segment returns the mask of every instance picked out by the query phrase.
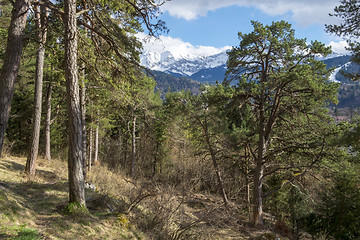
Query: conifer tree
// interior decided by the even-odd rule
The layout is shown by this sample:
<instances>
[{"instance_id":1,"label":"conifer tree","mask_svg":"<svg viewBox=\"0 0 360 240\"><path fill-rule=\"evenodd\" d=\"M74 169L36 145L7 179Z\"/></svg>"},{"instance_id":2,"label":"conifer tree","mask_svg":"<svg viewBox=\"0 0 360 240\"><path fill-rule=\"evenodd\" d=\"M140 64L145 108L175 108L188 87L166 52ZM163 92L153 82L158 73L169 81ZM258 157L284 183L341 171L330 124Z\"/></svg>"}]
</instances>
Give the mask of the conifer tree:
<instances>
[{"instance_id":1,"label":"conifer tree","mask_svg":"<svg viewBox=\"0 0 360 240\"><path fill-rule=\"evenodd\" d=\"M330 16L336 17L340 19L340 24L326 25L325 26L327 32L333 33L339 36L343 36L347 38L347 41L349 45L349 49L354 53L353 61L359 64L360 62L360 44L359 40L360 32L360 2L357 0L341 0L339 6L334 8L335 13L331 13ZM360 76L355 76L358 78Z\"/></svg>"},{"instance_id":2,"label":"conifer tree","mask_svg":"<svg viewBox=\"0 0 360 240\"><path fill-rule=\"evenodd\" d=\"M336 85L326 81L329 74L324 64L314 59L317 54L330 54L330 49L316 41L308 45L305 39L296 39L290 24L283 21L264 26L263 24L253 21L252 23L254 30L249 34L238 33L240 44L229 52L227 81L238 80L237 95L242 97L243 101L242 105L251 107L252 112L250 120L252 128L249 134L249 140L250 151L255 163L253 193L253 221L255 225L263 225L263 185L265 177L279 170L286 161L274 168L270 167L273 160L281 158L281 155L289 151L293 153L300 149L318 148L317 154L309 158L310 163L304 164L310 167L313 161L318 162L322 155L322 133L306 138L312 134L304 126L318 126L313 128L320 131L322 124L315 124L316 122L327 121L331 125L324 109L325 101L331 101L336 102Z\"/></svg>"},{"instance_id":3,"label":"conifer tree","mask_svg":"<svg viewBox=\"0 0 360 240\"><path fill-rule=\"evenodd\" d=\"M69 186L69 202L78 204L81 206L85 206L85 190L83 168L83 157L82 128L79 91L77 56L77 29L76 8L77 10L76 0L65 0L64 10L65 38L65 71L67 94L67 100L69 123L69 143L68 164Z\"/></svg>"},{"instance_id":4,"label":"conifer tree","mask_svg":"<svg viewBox=\"0 0 360 240\"><path fill-rule=\"evenodd\" d=\"M13 7L11 21L8 31L7 45L6 49L4 62L0 74L0 156L1 154L5 136L5 132L8 124L9 117L14 90L15 82L19 71L22 51L24 38L25 37L24 32L26 24L27 18L27 13L31 3L27 0L17 0L13 3Z\"/></svg>"},{"instance_id":5,"label":"conifer tree","mask_svg":"<svg viewBox=\"0 0 360 240\"><path fill-rule=\"evenodd\" d=\"M41 114L42 106L42 99L43 77L44 67L45 51L45 47L47 35L47 26L48 10L44 5L40 7L37 3L34 7L35 9L35 17L37 34L38 48L37 53L36 60L35 87L34 106L33 117L31 143L25 169L25 172L30 175L35 175L36 162L38 154L40 135Z\"/></svg>"}]
</instances>

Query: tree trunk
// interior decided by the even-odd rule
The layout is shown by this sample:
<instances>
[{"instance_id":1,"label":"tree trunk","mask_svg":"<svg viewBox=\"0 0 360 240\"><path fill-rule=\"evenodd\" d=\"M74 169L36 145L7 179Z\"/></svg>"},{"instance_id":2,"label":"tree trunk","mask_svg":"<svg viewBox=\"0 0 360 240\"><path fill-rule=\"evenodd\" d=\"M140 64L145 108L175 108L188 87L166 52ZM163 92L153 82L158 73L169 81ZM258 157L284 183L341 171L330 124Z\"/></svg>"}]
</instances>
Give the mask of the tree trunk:
<instances>
[{"instance_id":1,"label":"tree trunk","mask_svg":"<svg viewBox=\"0 0 360 240\"><path fill-rule=\"evenodd\" d=\"M263 176L264 168L264 158L266 150L265 131L265 123L264 96L261 96L262 99L259 107L260 109L259 118L260 116L259 123L259 130L258 151L257 156L255 160L256 168L255 166L254 179L253 204L253 221L254 225L258 225L263 226L263 213L262 209L263 205L262 198Z\"/></svg>"},{"instance_id":2,"label":"tree trunk","mask_svg":"<svg viewBox=\"0 0 360 240\"><path fill-rule=\"evenodd\" d=\"M207 120L206 116L204 122L201 122L201 121L198 117L197 120L200 124L203 130L203 132L208 149L210 153L218 183L220 193L223 199L224 205L227 206L229 204L226 192L224 188L224 187L220 171L217 161L216 157L216 153L211 143L209 134L208 130L208 126Z\"/></svg>"},{"instance_id":3,"label":"tree trunk","mask_svg":"<svg viewBox=\"0 0 360 240\"><path fill-rule=\"evenodd\" d=\"M131 166L131 170L130 174L133 179L135 176L135 171L136 153L136 115L133 116L132 129L132 133L131 131L132 139L132 157Z\"/></svg>"},{"instance_id":4,"label":"tree trunk","mask_svg":"<svg viewBox=\"0 0 360 240\"><path fill-rule=\"evenodd\" d=\"M35 175L36 163L38 153L40 133L41 121L42 99L43 77L43 69L45 54L45 46L47 34L47 29L46 25L47 17L47 8L43 6L35 5L35 17L37 28L38 34L37 32L38 46L36 64L35 86L34 101L34 109L33 116L32 131L31 142L28 156L25 168L25 172L30 175Z\"/></svg>"},{"instance_id":5,"label":"tree trunk","mask_svg":"<svg viewBox=\"0 0 360 240\"><path fill-rule=\"evenodd\" d=\"M84 82L85 76L85 68L83 65L83 76L81 79L81 89L80 93L81 97L80 96L81 106L81 111L82 131L82 135L83 157L83 161L84 171L83 169L84 175L84 179L86 179L86 175L87 167L86 169L87 161L87 156L86 151L87 147L86 126L86 93L85 80Z\"/></svg>"},{"instance_id":6,"label":"tree trunk","mask_svg":"<svg viewBox=\"0 0 360 240\"><path fill-rule=\"evenodd\" d=\"M251 220L251 194L250 196L251 192L250 183L248 176L249 172L247 170L247 176L245 177L246 191L246 197L248 212L248 216L250 222Z\"/></svg>"},{"instance_id":7,"label":"tree trunk","mask_svg":"<svg viewBox=\"0 0 360 240\"><path fill-rule=\"evenodd\" d=\"M89 135L90 133L89 140L89 149L88 164L88 171L90 174L91 170L92 161L93 145L93 129L90 125L90 131Z\"/></svg>"},{"instance_id":8,"label":"tree trunk","mask_svg":"<svg viewBox=\"0 0 360 240\"><path fill-rule=\"evenodd\" d=\"M69 203L76 203L82 206L86 206L85 199L83 165L82 125L79 92L77 57L77 41L76 8L76 0L65 0L64 10L65 34L65 71L67 94L67 99L69 123L69 143L68 164L69 186Z\"/></svg>"},{"instance_id":9,"label":"tree trunk","mask_svg":"<svg viewBox=\"0 0 360 240\"><path fill-rule=\"evenodd\" d=\"M98 162L98 158L99 142L99 119L97 119L95 133L94 155L94 164L97 164Z\"/></svg>"},{"instance_id":10,"label":"tree trunk","mask_svg":"<svg viewBox=\"0 0 360 240\"><path fill-rule=\"evenodd\" d=\"M262 182L263 172L264 168L262 163L259 162L262 161L262 158L258 158L257 160L256 158L256 166L254 176L254 186L253 205L254 203L253 212L253 221L254 225L258 225L262 226L263 225L262 198L262 190L263 180Z\"/></svg>"},{"instance_id":11,"label":"tree trunk","mask_svg":"<svg viewBox=\"0 0 360 240\"><path fill-rule=\"evenodd\" d=\"M50 81L47 88L46 96L46 100L45 102L46 108L45 127L45 156L46 160L50 161L51 159L51 138L50 140L51 134L51 100L52 88L52 84Z\"/></svg>"},{"instance_id":12,"label":"tree trunk","mask_svg":"<svg viewBox=\"0 0 360 240\"><path fill-rule=\"evenodd\" d=\"M250 162L250 157L248 151L247 152L248 147L246 145L245 150L245 159L246 163L245 168L245 174L244 179L245 177L246 193L246 200L248 211L249 222L252 218L251 213L251 190L249 177L250 173L249 167L248 163Z\"/></svg>"},{"instance_id":13,"label":"tree trunk","mask_svg":"<svg viewBox=\"0 0 360 240\"><path fill-rule=\"evenodd\" d=\"M1 154L4 141L6 128L7 126L10 113L11 105L14 89L15 82L17 77L20 66L23 44L25 25L26 27L27 14L29 7L29 0L16 0L13 6L11 21L8 31L7 47L6 49L4 62L1 70L0 77L0 156Z\"/></svg>"},{"instance_id":14,"label":"tree trunk","mask_svg":"<svg viewBox=\"0 0 360 240\"><path fill-rule=\"evenodd\" d=\"M217 179L220 193L223 199L224 205L226 206L230 205L229 204L227 196L223 183L219 167L217 161L215 152L211 144L208 132L206 126L203 126L204 128L205 137L210 153Z\"/></svg>"},{"instance_id":15,"label":"tree trunk","mask_svg":"<svg viewBox=\"0 0 360 240\"><path fill-rule=\"evenodd\" d=\"M127 155L128 157L128 143L129 137L127 132L125 135L124 133L124 154L123 167L126 168L127 168L128 164Z\"/></svg>"}]
</instances>

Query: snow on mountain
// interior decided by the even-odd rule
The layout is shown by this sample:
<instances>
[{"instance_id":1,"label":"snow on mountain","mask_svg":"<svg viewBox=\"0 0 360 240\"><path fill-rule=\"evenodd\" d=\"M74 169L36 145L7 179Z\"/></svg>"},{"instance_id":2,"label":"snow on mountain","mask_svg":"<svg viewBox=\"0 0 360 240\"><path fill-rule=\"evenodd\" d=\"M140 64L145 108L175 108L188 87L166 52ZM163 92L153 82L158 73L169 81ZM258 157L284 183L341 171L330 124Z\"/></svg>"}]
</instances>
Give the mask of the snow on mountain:
<instances>
[{"instance_id":1,"label":"snow on mountain","mask_svg":"<svg viewBox=\"0 0 360 240\"><path fill-rule=\"evenodd\" d=\"M175 76L182 76L189 77L199 82L212 83L216 81L221 81L224 79L226 70L226 62L228 58L227 52L231 48L218 49L215 52L213 48L209 52L199 51L194 47L189 48L185 47L174 48L152 49L145 50L140 57L142 65L151 70L159 71L171 74ZM330 81L340 81L336 78L338 73L350 60L350 56L334 52L326 57L319 56L316 60L321 60L325 62L329 68L336 68L330 77Z\"/></svg>"},{"instance_id":2,"label":"snow on mountain","mask_svg":"<svg viewBox=\"0 0 360 240\"><path fill-rule=\"evenodd\" d=\"M333 50L333 52L325 57L324 56L319 54L316 58L316 60L320 60L323 61L329 59L331 59L339 57L347 56L349 54L345 54L334 52Z\"/></svg>"},{"instance_id":3,"label":"snow on mountain","mask_svg":"<svg viewBox=\"0 0 360 240\"><path fill-rule=\"evenodd\" d=\"M183 56L180 55L174 56L175 54L169 51L160 52L153 50L146 50L141 56L141 64L151 70L162 71L162 72L173 73L179 74L185 76L190 76L195 73L203 69L210 68L214 68L222 65L226 63L227 59L227 55L226 51L221 52L217 54L207 56L203 55L187 54Z\"/></svg>"},{"instance_id":4,"label":"snow on mountain","mask_svg":"<svg viewBox=\"0 0 360 240\"><path fill-rule=\"evenodd\" d=\"M338 73L342 68L342 66L341 66L337 68L336 68L331 75L330 74L329 80L333 82L341 82L336 79L337 72Z\"/></svg>"}]
</instances>

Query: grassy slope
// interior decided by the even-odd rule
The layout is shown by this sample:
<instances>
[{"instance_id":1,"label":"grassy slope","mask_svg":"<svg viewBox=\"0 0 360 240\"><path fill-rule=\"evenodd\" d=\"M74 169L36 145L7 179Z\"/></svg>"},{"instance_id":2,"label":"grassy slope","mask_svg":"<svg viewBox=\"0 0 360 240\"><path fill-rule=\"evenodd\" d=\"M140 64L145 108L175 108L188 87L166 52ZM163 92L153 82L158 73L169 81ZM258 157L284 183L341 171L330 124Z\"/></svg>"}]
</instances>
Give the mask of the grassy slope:
<instances>
[{"instance_id":1,"label":"grassy slope","mask_svg":"<svg viewBox=\"0 0 360 240\"><path fill-rule=\"evenodd\" d=\"M62 212L66 205L68 197L68 187L66 179L66 164L59 161L48 163L44 160L39 160L36 179L28 179L23 173L24 166L26 159L22 158L7 158L5 159L0 159L0 239L4 238L27 239L132 239L141 238L141 235L134 230L123 226L116 214L109 214L108 212L96 209L90 214L66 215ZM101 197L101 194L88 191L87 196L91 198Z\"/></svg>"},{"instance_id":2,"label":"grassy slope","mask_svg":"<svg viewBox=\"0 0 360 240\"><path fill-rule=\"evenodd\" d=\"M14 157L0 158L0 239L114 239L271 239L275 239L275 235L269 231L256 229L245 226L246 220L242 221L240 211L233 204L228 211L222 207L221 199L210 195L206 196L201 194L179 193L174 189L149 182L140 184L126 179L122 173L114 173L101 166L96 166L88 178L97 187L97 191L87 190L86 194L89 213L80 213L67 216L63 211L67 203L68 196L67 173L66 163L58 160L48 162L42 159L38 160L37 174L35 178L29 179L23 172L26 159Z\"/></svg>"}]
</instances>

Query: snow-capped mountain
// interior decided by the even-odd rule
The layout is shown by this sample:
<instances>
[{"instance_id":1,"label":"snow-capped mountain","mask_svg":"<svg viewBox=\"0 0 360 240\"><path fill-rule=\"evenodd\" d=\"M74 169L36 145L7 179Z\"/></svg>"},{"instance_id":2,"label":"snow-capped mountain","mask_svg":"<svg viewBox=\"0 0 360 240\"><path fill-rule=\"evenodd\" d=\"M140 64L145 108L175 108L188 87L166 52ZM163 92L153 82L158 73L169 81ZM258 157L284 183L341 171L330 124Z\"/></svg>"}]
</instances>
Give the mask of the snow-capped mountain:
<instances>
[{"instance_id":1,"label":"snow-capped mountain","mask_svg":"<svg viewBox=\"0 0 360 240\"><path fill-rule=\"evenodd\" d=\"M226 70L227 50L225 50L219 53L211 55L198 55L179 51L175 52L172 52L168 50L160 52L153 50L146 50L141 56L141 64L151 70L158 71L170 74L176 77L187 77L202 83L215 83L216 81L221 82L224 80ZM351 56L334 53L324 58L318 58L318 60L324 61L328 68L336 68L329 80L337 82L339 81L343 82L347 81L340 75L340 70L346 70L349 65Z\"/></svg>"},{"instance_id":2,"label":"snow-capped mountain","mask_svg":"<svg viewBox=\"0 0 360 240\"><path fill-rule=\"evenodd\" d=\"M190 76L204 69L215 68L225 64L227 60L227 55L226 51L221 52L217 54L208 56L194 55L188 54L184 56L177 56L169 51L165 51L161 53L153 50L146 50L141 56L141 64L149 69L184 76Z\"/></svg>"},{"instance_id":3,"label":"snow-capped mountain","mask_svg":"<svg viewBox=\"0 0 360 240\"><path fill-rule=\"evenodd\" d=\"M213 83L216 81L223 81L225 72L226 72L227 50L221 52L213 55L208 55L208 56L185 53L183 55L178 52L173 53L169 50L161 52L153 50L146 50L141 56L141 64L150 70L159 71L171 74L178 77L188 77L200 82ZM330 79L333 81L339 81L338 77L339 70L343 68L350 60L350 56L346 55L345 56L337 53L333 53L325 58L317 58L323 61L328 65L328 68L336 68Z\"/></svg>"}]
</instances>

